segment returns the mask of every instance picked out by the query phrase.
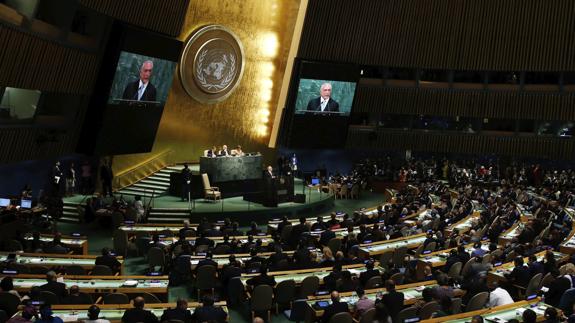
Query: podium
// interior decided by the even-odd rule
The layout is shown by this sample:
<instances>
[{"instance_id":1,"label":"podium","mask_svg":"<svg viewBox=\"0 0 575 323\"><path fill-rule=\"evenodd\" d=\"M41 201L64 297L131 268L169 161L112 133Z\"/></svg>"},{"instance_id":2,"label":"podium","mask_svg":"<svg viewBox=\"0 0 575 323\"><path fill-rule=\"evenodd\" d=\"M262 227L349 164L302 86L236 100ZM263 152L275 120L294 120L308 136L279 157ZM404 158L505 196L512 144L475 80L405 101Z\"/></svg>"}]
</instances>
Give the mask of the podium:
<instances>
[{"instance_id":1,"label":"podium","mask_svg":"<svg viewBox=\"0 0 575 323\"><path fill-rule=\"evenodd\" d=\"M279 203L294 202L294 180L292 176L280 176L275 178L265 178L260 181L257 186L257 191L244 195L244 200L261 204L267 207L277 207Z\"/></svg>"}]
</instances>

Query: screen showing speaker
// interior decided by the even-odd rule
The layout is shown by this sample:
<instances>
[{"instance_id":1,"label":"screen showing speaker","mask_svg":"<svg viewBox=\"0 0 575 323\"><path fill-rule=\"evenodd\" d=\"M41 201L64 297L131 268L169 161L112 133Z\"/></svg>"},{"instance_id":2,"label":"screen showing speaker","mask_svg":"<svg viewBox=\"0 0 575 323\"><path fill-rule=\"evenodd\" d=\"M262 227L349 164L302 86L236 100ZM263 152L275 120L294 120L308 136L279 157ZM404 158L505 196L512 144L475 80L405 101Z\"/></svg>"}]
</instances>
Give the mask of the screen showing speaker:
<instances>
[{"instance_id":1,"label":"screen showing speaker","mask_svg":"<svg viewBox=\"0 0 575 323\"><path fill-rule=\"evenodd\" d=\"M298 91L295 108L295 114L331 114L335 115L348 116L351 110L356 86L355 82L338 81L322 79L323 80L302 78L299 82Z\"/></svg>"}]
</instances>

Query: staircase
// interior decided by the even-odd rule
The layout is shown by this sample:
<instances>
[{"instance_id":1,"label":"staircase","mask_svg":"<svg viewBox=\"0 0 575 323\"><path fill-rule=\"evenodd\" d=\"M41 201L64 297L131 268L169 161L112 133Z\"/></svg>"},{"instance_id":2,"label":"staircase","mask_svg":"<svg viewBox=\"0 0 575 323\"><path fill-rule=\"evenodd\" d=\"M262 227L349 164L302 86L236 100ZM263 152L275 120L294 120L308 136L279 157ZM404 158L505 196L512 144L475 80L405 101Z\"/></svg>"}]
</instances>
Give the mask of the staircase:
<instances>
[{"instance_id":1,"label":"staircase","mask_svg":"<svg viewBox=\"0 0 575 323\"><path fill-rule=\"evenodd\" d=\"M63 207L63 214L61 218L59 220L60 222L73 223L79 223L81 222L79 216L78 209L79 203L71 202L64 202ZM82 208L84 204L85 206L85 201L82 205Z\"/></svg>"},{"instance_id":2,"label":"staircase","mask_svg":"<svg viewBox=\"0 0 575 323\"><path fill-rule=\"evenodd\" d=\"M116 191L115 194L129 195L133 196L137 195L148 198L156 197L165 195L168 193L170 184L170 174L176 172L180 172L183 167L181 166L168 166L133 184Z\"/></svg>"}]
</instances>

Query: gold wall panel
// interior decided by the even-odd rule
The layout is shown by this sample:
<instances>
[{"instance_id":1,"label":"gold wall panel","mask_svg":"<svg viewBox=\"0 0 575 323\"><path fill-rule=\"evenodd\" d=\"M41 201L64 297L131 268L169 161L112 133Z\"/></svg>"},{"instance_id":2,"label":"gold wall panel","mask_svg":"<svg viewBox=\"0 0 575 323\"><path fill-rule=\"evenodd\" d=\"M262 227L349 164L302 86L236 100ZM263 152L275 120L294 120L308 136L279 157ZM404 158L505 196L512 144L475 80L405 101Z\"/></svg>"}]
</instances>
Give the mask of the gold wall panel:
<instances>
[{"instance_id":1,"label":"gold wall panel","mask_svg":"<svg viewBox=\"0 0 575 323\"><path fill-rule=\"evenodd\" d=\"M173 151L172 162L197 161L204 150L214 145L219 146L226 144L230 147L240 144L245 152L260 151L268 162L275 160L274 151L267 147L275 117L276 109L296 20L300 6L300 0L215 0L211 1L191 0L179 40L185 41L196 29L209 24L221 24L232 30L242 41L245 53L245 70L241 83L231 96L225 101L211 105L199 103L187 95L180 82L179 77L175 72L173 85L167 100L152 152L148 154L126 155L114 157L114 170L118 172L129 169L140 162L169 149Z\"/></svg>"}]
</instances>

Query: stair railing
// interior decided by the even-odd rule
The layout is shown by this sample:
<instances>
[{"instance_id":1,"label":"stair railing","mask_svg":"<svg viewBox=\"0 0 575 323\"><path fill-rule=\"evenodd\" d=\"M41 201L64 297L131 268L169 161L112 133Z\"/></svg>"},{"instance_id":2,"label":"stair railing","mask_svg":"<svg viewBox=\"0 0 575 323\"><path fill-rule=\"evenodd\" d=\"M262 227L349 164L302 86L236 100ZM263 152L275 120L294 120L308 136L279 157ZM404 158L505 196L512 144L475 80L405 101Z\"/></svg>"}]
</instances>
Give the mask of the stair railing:
<instances>
[{"instance_id":1,"label":"stair railing","mask_svg":"<svg viewBox=\"0 0 575 323\"><path fill-rule=\"evenodd\" d=\"M136 165L129 169L119 172L114 178L114 190L120 190L137 182L147 177L164 168L170 164L170 157L173 151L174 150L169 149L169 150L164 151L153 157L143 162Z\"/></svg>"}]
</instances>

